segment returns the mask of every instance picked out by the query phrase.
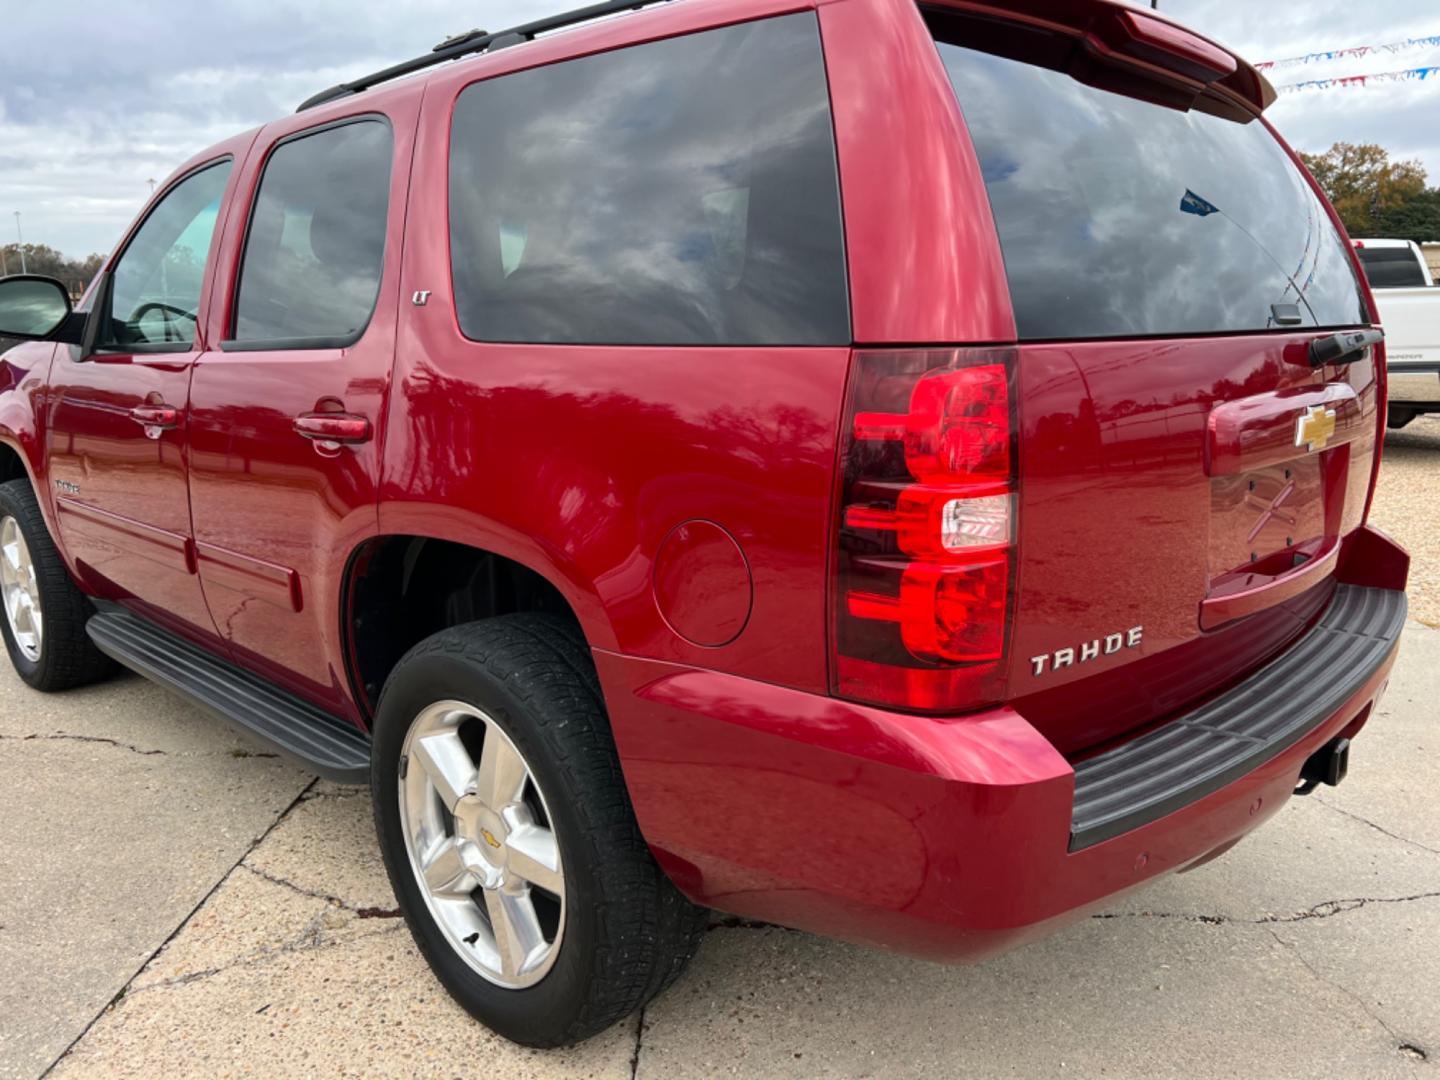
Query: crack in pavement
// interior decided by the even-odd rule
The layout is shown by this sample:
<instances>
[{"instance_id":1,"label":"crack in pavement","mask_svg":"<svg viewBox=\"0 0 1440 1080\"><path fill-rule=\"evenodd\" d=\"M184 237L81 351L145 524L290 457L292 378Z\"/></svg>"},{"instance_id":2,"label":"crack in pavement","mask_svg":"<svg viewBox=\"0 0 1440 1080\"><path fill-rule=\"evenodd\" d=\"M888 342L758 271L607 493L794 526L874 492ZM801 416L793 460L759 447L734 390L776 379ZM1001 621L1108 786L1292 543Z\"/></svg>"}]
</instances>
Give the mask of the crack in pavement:
<instances>
[{"instance_id":1,"label":"crack in pavement","mask_svg":"<svg viewBox=\"0 0 1440 1080\"><path fill-rule=\"evenodd\" d=\"M1412 1055L1405 1054L1406 1048L1417 1045L1404 1038L1359 994L1343 984L1319 971L1307 958L1297 944L1285 941L1277 932L1267 926L1266 931L1280 946L1292 954L1315 979L1350 998L1368 1016L1386 1032L1396 1049L1408 1058L1410 1069L1414 1073L1416 1062Z\"/></svg>"},{"instance_id":2,"label":"crack in pavement","mask_svg":"<svg viewBox=\"0 0 1440 1080\"><path fill-rule=\"evenodd\" d=\"M320 781L312 777L296 796L254 840L227 872L222 875L166 937L140 964L122 986L42 1072L39 1080L44 1080L89 1033L100 1019L126 996L134 982L153 961L162 953L233 874L235 870L294 810L303 800L305 794Z\"/></svg>"},{"instance_id":3,"label":"crack in pavement","mask_svg":"<svg viewBox=\"0 0 1440 1080\"><path fill-rule=\"evenodd\" d=\"M331 924L330 917L341 910L352 915L358 920L400 918L400 910L374 907L359 907L348 903L336 896L307 889L278 875L272 874L243 861L235 869L245 869L267 881L289 889L303 896L325 901L326 906L317 912L294 937L277 945L264 945L239 954L224 964L158 981L133 989L131 995L142 993L154 989L182 985L239 967L247 967L278 955L314 951L391 932L398 927L389 926L363 933L340 937L326 937L326 932L342 930L348 923Z\"/></svg>"},{"instance_id":4,"label":"crack in pavement","mask_svg":"<svg viewBox=\"0 0 1440 1080\"><path fill-rule=\"evenodd\" d=\"M641 1056L646 1014L646 1006L642 1005L639 1011L635 1038L635 1042L630 1061L630 1080L637 1080Z\"/></svg>"},{"instance_id":5,"label":"crack in pavement","mask_svg":"<svg viewBox=\"0 0 1440 1080\"><path fill-rule=\"evenodd\" d=\"M305 888L283 877L257 867L247 861L243 860L238 864L238 868L243 869L265 880L311 898L326 901L331 904L354 912L354 907L338 896Z\"/></svg>"},{"instance_id":6,"label":"crack in pavement","mask_svg":"<svg viewBox=\"0 0 1440 1080\"><path fill-rule=\"evenodd\" d=\"M322 939L316 932L324 927L316 927L315 919L296 938L276 946L265 946L243 953L220 965L161 980L128 990L123 996L129 998L160 989L168 989L186 985L229 971L253 967L277 956L300 954L324 950L392 933L399 930L400 926L387 926L362 933L339 938Z\"/></svg>"},{"instance_id":7,"label":"crack in pavement","mask_svg":"<svg viewBox=\"0 0 1440 1080\"><path fill-rule=\"evenodd\" d=\"M0 734L0 740L32 742L39 741L70 741L108 745L143 756L159 756L202 757L225 756L237 759L278 759L280 754L241 747L233 747L225 750L203 751L166 750L155 748L143 748L131 743L108 737L61 732L48 733L36 732L24 735Z\"/></svg>"},{"instance_id":8,"label":"crack in pavement","mask_svg":"<svg viewBox=\"0 0 1440 1080\"><path fill-rule=\"evenodd\" d=\"M1399 897L1360 897L1322 901L1305 910L1286 915L1268 914L1256 919L1244 919L1221 915L1175 912L1129 911L1092 914L1091 919L1145 918L1170 919L1214 925L1236 924L1264 926L1270 924L1289 923L1328 918L1359 909L1372 904L1398 904L1440 898L1440 890Z\"/></svg>"},{"instance_id":9,"label":"crack in pavement","mask_svg":"<svg viewBox=\"0 0 1440 1080\"><path fill-rule=\"evenodd\" d=\"M353 785L340 790L330 791L316 791L304 797L306 802L326 799L345 800L352 799L362 796L368 797L370 793L369 789L362 785Z\"/></svg>"},{"instance_id":10,"label":"crack in pavement","mask_svg":"<svg viewBox=\"0 0 1440 1080\"><path fill-rule=\"evenodd\" d=\"M10 735L0 735L0 739L16 741L32 741L43 740L74 741L104 744L127 750L143 756L166 755L166 751L158 749L143 749L131 744L105 737L74 734L60 732L58 733L34 733L22 736Z\"/></svg>"},{"instance_id":11,"label":"crack in pavement","mask_svg":"<svg viewBox=\"0 0 1440 1080\"><path fill-rule=\"evenodd\" d=\"M1214 925L1220 925L1237 921L1244 923L1251 922L1251 920L1234 920L1227 916L1177 912L1127 911L1123 912L1104 912L1091 915L1090 919L1107 920L1127 918L1148 918L1184 921Z\"/></svg>"},{"instance_id":12,"label":"crack in pavement","mask_svg":"<svg viewBox=\"0 0 1440 1080\"><path fill-rule=\"evenodd\" d=\"M1254 922L1258 924L1296 922L1312 919L1327 918L1347 912L1357 910L1371 904L1396 904L1407 903L1440 897L1440 891L1432 891L1402 897L1354 898L1326 901L1315 905L1305 911L1286 916L1269 915Z\"/></svg>"},{"instance_id":13,"label":"crack in pavement","mask_svg":"<svg viewBox=\"0 0 1440 1080\"><path fill-rule=\"evenodd\" d=\"M351 903L336 895L309 889L280 876L255 866L247 861L242 861L238 866L269 882L284 887L304 896L325 901L334 906L354 914L360 919L400 918L402 912L397 908L388 908L376 906L363 906Z\"/></svg>"},{"instance_id":14,"label":"crack in pavement","mask_svg":"<svg viewBox=\"0 0 1440 1080\"><path fill-rule=\"evenodd\" d=\"M1321 798L1317 794L1313 797L1318 804L1334 812L1363 824L1379 832L1388 837L1436 855L1440 855L1440 850L1429 846L1419 841L1394 833L1363 816L1335 805Z\"/></svg>"}]
</instances>

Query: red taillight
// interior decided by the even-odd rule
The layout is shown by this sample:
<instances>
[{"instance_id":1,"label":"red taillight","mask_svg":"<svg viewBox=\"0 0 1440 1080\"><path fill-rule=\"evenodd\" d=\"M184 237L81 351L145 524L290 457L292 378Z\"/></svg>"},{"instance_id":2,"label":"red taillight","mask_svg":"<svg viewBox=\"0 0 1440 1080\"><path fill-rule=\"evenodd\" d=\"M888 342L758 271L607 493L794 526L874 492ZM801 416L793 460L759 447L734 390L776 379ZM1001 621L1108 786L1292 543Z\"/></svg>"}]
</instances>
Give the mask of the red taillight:
<instances>
[{"instance_id":1,"label":"red taillight","mask_svg":"<svg viewBox=\"0 0 1440 1080\"><path fill-rule=\"evenodd\" d=\"M998 699L1003 690L1003 658L1007 644L1016 514L1010 377L1013 349L857 351L842 436L842 470L835 609L835 692L847 697L916 709L951 710L976 707Z\"/></svg>"}]
</instances>

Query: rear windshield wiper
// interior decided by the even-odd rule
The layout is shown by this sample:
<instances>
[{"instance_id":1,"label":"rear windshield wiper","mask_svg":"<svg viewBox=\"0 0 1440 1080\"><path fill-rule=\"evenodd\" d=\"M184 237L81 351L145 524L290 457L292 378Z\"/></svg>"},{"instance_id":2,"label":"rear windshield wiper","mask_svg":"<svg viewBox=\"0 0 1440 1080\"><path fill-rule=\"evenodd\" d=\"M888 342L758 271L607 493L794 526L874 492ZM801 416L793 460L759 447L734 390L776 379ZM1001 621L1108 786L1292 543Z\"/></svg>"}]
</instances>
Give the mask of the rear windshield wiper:
<instances>
[{"instance_id":1,"label":"rear windshield wiper","mask_svg":"<svg viewBox=\"0 0 1440 1080\"><path fill-rule=\"evenodd\" d=\"M1309 347L1309 362L1312 367L1319 367L1329 364L1346 364L1357 360L1368 348L1381 342L1384 338L1383 330L1375 328L1356 331L1345 331L1312 340Z\"/></svg>"}]
</instances>

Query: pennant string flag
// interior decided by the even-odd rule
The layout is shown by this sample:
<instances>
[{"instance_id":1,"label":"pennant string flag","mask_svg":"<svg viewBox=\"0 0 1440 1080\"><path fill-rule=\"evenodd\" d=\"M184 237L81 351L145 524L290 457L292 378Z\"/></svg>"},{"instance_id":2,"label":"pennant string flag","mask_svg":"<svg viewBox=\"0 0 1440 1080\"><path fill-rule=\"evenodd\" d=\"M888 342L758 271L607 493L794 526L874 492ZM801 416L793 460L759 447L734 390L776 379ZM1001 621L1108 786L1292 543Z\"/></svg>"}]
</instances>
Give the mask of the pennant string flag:
<instances>
[{"instance_id":1,"label":"pennant string flag","mask_svg":"<svg viewBox=\"0 0 1440 1080\"><path fill-rule=\"evenodd\" d=\"M1374 83L1406 81L1421 81L1434 78L1440 83L1440 66L1428 66L1404 70L1351 76L1309 80L1278 86L1277 91L1282 94L1310 90L1364 86Z\"/></svg>"},{"instance_id":2,"label":"pennant string flag","mask_svg":"<svg viewBox=\"0 0 1440 1080\"><path fill-rule=\"evenodd\" d=\"M1255 69L1262 70L1347 58L1352 58L1382 53L1395 53L1410 49L1440 46L1440 34L1406 39L1402 41L1378 45L1364 45L1342 49L1317 52L1281 59L1264 61L1254 65Z\"/></svg>"}]
</instances>

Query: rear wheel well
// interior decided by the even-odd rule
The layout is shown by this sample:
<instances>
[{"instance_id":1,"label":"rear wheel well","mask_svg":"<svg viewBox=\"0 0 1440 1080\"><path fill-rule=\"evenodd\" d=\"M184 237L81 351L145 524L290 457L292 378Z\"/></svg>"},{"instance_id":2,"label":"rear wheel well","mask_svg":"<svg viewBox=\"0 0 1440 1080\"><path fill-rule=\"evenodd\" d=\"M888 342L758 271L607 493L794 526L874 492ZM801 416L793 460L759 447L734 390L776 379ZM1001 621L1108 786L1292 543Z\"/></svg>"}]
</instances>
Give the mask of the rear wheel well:
<instances>
[{"instance_id":1,"label":"rear wheel well","mask_svg":"<svg viewBox=\"0 0 1440 1080\"><path fill-rule=\"evenodd\" d=\"M19 454L14 448L4 443L0 443L0 483L6 482L17 479L29 479L29 475Z\"/></svg>"},{"instance_id":2,"label":"rear wheel well","mask_svg":"<svg viewBox=\"0 0 1440 1080\"><path fill-rule=\"evenodd\" d=\"M444 629L493 616L525 612L543 612L559 616L579 627L578 618L560 591L537 572L501 555L458 543L415 536L387 536L368 541L353 555L347 580L345 619L354 688L366 711L372 714L382 688L399 659L417 643Z\"/></svg>"}]
</instances>

